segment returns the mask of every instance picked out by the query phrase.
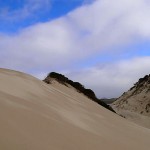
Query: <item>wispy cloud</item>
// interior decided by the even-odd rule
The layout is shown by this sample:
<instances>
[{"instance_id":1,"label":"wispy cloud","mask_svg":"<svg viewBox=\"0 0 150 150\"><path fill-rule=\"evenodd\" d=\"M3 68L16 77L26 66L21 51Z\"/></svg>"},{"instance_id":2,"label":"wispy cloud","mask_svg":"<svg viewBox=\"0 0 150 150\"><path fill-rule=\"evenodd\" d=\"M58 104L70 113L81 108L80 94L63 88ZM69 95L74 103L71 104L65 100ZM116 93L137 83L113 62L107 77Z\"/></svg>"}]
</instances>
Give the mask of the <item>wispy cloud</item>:
<instances>
[{"instance_id":1,"label":"wispy cloud","mask_svg":"<svg viewBox=\"0 0 150 150\"><path fill-rule=\"evenodd\" d=\"M36 17L38 14L46 12L49 8L50 10L51 4L51 0L27 0L21 1L23 0L18 0L14 2L14 3L18 3L19 7L16 7L12 8L12 6L6 5L6 6L1 8L0 11L0 20L3 21L9 21L13 22L20 21L20 19L24 19L34 17ZM13 2L12 4L9 5L14 5ZM20 5L21 4L23 5Z\"/></svg>"}]
</instances>

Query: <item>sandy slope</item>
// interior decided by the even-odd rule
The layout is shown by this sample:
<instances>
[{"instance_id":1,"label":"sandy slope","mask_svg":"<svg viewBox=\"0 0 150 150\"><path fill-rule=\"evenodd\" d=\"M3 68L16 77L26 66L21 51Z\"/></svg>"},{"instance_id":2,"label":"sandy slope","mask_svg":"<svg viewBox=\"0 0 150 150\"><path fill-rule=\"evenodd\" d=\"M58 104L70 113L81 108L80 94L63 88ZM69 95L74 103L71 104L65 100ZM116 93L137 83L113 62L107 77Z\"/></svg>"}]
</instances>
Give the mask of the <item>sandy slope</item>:
<instances>
[{"instance_id":1,"label":"sandy slope","mask_svg":"<svg viewBox=\"0 0 150 150\"><path fill-rule=\"evenodd\" d=\"M132 121L138 124L148 128L150 129L150 74L148 77L148 75L143 78L139 79L139 81L131 88L121 96L113 103L111 105L115 111L119 114Z\"/></svg>"},{"instance_id":2,"label":"sandy slope","mask_svg":"<svg viewBox=\"0 0 150 150\"><path fill-rule=\"evenodd\" d=\"M98 150L102 149L105 150L149 150L150 144L150 130L139 126L124 119L94 103L81 94L76 92L73 88L68 88L54 81L52 85L48 85L41 81L29 75L13 71L2 69L0 69L0 150L93 150L91 149Z\"/></svg>"}]
</instances>

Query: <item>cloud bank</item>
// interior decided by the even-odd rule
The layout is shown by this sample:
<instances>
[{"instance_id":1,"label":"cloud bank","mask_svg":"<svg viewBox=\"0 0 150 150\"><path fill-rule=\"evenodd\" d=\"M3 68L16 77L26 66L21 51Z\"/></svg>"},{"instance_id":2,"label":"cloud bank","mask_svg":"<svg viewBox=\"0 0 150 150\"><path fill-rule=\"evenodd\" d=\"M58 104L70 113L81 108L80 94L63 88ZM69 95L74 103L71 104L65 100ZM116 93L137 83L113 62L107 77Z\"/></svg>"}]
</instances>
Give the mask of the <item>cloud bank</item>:
<instances>
[{"instance_id":1,"label":"cloud bank","mask_svg":"<svg viewBox=\"0 0 150 150\"><path fill-rule=\"evenodd\" d=\"M45 23L40 23L29 27L22 30L18 33L14 35L8 35L0 34L0 66L19 70L38 75L39 74L55 70L59 71L72 70L74 71L72 67L79 61L86 63L86 60L92 56L101 56L102 53L109 54L109 53L116 54L121 53L122 55L129 52L129 50L121 50L122 47L150 40L150 2L147 0L96 0L92 3L86 4L62 17ZM99 65L93 66L86 70L83 67L83 73L82 71L75 75L74 79L79 79L78 76L82 79L83 82L87 84L89 80L89 85L95 89L97 95L102 95L103 97L106 95L115 97L115 95L117 96L133 82L136 74L141 75L147 72L147 65L143 68L140 64L144 62L149 63L149 57L135 58L123 61L117 60L113 64L104 65L102 69ZM39 9L48 3L48 0L41 4L41 0L38 0L33 11ZM130 73L133 68L140 68L132 74ZM112 75L113 79L109 80ZM33 3L36 1L28 1ZM110 92L107 92L108 88Z\"/></svg>"}]
</instances>

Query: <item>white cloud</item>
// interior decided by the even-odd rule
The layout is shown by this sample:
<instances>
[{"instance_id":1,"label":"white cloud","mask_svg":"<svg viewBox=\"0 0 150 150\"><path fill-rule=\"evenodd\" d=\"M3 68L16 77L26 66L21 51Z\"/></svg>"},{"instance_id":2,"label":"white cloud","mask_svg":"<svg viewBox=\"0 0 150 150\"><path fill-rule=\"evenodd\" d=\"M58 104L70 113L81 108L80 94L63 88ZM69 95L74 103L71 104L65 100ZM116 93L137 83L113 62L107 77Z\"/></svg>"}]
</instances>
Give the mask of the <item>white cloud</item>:
<instances>
[{"instance_id":1,"label":"white cloud","mask_svg":"<svg viewBox=\"0 0 150 150\"><path fill-rule=\"evenodd\" d=\"M61 18L45 23L35 25L23 30L18 34L14 36L6 37L1 36L0 44L4 46L1 48L4 53L9 54L11 53L11 57L16 60L20 58L21 64L24 63L24 59L30 55L29 61L36 65L44 64L49 63L53 65L59 65L58 63L54 63L54 59L59 60L59 63L64 62L68 63L72 60L73 63L76 59L82 59L98 53L107 49L111 49L112 47L124 44L125 45L133 42L138 39L150 38L150 23L149 19L150 15L150 6L148 1L144 0L121 0L123 1L117 0L112 1L110 0L98 0L93 3L89 5L82 6L82 7ZM38 1L39 5L42 1Z\"/></svg>"},{"instance_id":2,"label":"white cloud","mask_svg":"<svg viewBox=\"0 0 150 150\"><path fill-rule=\"evenodd\" d=\"M3 36L3 34L0 38L1 60L1 65L5 65L6 67L11 65L15 65L12 67L30 69L34 67L37 68L41 66L46 67L51 66L49 67L53 66L58 67L56 66L67 64L69 60L70 62L72 59L71 55L72 57L73 52L75 52L78 46L76 42L76 35L73 31L73 30L70 25L66 23L65 20L60 18L61 19L56 20L53 22L43 24L39 24L35 26L24 29L23 31L16 35L10 36ZM26 63L26 62L30 62L31 63Z\"/></svg>"},{"instance_id":3,"label":"white cloud","mask_svg":"<svg viewBox=\"0 0 150 150\"><path fill-rule=\"evenodd\" d=\"M150 57L140 57L142 58L137 58L126 60L118 61L114 63L97 66L85 69L83 69L77 72L66 72L65 74L75 81L78 81L84 85L85 85L86 88L90 88L93 89L98 97L104 97L108 98L117 97L121 96L122 93L128 90L132 87L134 83L138 81L138 79L143 77L148 74L150 74Z\"/></svg>"},{"instance_id":4,"label":"white cloud","mask_svg":"<svg viewBox=\"0 0 150 150\"><path fill-rule=\"evenodd\" d=\"M148 1L144 0L113 0L115 1L109 0L97 0L96 2L91 5L86 6L78 9L74 12L70 13L70 18L71 18L73 22L79 29L81 34L84 33L83 36L83 40L82 42L85 47L91 50L91 49L99 51L101 49L105 47L108 47L120 44L125 44L131 42L133 42L136 37L136 39L141 38L150 38L150 27L149 29L150 21L149 19L150 15L150 4Z\"/></svg>"}]
</instances>

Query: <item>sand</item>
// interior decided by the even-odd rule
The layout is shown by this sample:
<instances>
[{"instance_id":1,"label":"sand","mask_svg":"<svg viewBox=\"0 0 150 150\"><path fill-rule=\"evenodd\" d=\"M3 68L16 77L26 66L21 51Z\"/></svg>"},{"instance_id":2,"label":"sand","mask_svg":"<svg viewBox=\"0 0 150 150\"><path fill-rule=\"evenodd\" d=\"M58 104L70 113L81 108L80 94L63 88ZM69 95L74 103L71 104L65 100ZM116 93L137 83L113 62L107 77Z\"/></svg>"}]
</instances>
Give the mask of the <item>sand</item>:
<instances>
[{"instance_id":1,"label":"sand","mask_svg":"<svg viewBox=\"0 0 150 150\"><path fill-rule=\"evenodd\" d=\"M150 78L148 79L143 80L143 82L137 82L134 87L131 88L121 96L114 102L111 105L114 110L119 114L123 116L127 119L136 123L142 126L150 129L150 89L150 81L149 83Z\"/></svg>"},{"instance_id":2,"label":"sand","mask_svg":"<svg viewBox=\"0 0 150 150\"><path fill-rule=\"evenodd\" d=\"M150 144L150 130L146 128L137 125L109 111L95 103L71 87L67 87L55 81L50 85L45 84L44 82L24 73L4 69L0 69L0 149L3 150L70 150L101 150L99 149L108 150L149 150Z\"/></svg>"}]
</instances>

